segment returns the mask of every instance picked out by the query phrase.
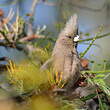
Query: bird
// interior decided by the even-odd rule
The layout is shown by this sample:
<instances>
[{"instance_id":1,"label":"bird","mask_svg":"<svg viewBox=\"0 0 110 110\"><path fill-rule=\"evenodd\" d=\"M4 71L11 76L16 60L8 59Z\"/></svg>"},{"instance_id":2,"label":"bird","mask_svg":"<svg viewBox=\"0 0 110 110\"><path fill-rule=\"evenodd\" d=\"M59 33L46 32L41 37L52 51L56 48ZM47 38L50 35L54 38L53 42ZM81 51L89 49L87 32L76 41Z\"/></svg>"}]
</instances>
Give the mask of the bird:
<instances>
[{"instance_id":1,"label":"bird","mask_svg":"<svg viewBox=\"0 0 110 110\"><path fill-rule=\"evenodd\" d=\"M78 30L78 18L77 14L74 14L74 15L70 17L70 18L65 25L64 29L60 32L57 39L54 47L52 53L52 57L43 64L40 69L43 70L45 70L51 66L52 66L53 70L55 71L53 75L55 76L55 72L59 73L58 74L59 77L61 73L62 74L62 78L61 78L63 82L66 82L64 88L65 88L67 92L68 91L73 88L75 84L78 80L80 77L80 71L81 65L79 56L77 51L77 47L79 39Z\"/></svg>"},{"instance_id":2,"label":"bird","mask_svg":"<svg viewBox=\"0 0 110 110\"><path fill-rule=\"evenodd\" d=\"M53 61L52 65L55 71L57 71L59 74L62 73L62 80L66 82L67 82L65 88L70 89L73 87L74 87L74 85L78 80L80 76L80 69L81 65L79 56L77 50L77 44L79 39L78 30L78 18L77 14L74 14L69 20L66 24L64 28L60 33L54 47L52 54L52 63Z\"/></svg>"}]
</instances>

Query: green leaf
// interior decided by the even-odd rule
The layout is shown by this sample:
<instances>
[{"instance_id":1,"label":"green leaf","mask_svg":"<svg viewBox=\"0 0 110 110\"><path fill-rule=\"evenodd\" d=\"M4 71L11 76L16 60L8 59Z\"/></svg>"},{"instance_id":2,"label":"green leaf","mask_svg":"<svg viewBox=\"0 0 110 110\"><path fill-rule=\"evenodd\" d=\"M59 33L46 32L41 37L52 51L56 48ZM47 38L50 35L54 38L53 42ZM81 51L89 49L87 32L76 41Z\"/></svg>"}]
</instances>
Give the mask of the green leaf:
<instances>
[{"instance_id":1,"label":"green leaf","mask_svg":"<svg viewBox=\"0 0 110 110\"><path fill-rule=\"evenodd\" d=\"M85 102L86 101L91 99L95 97L97 94L93 93L95 94L91 94L87 96L81 98L81 100Z\"/></svg>"}]
</instances>

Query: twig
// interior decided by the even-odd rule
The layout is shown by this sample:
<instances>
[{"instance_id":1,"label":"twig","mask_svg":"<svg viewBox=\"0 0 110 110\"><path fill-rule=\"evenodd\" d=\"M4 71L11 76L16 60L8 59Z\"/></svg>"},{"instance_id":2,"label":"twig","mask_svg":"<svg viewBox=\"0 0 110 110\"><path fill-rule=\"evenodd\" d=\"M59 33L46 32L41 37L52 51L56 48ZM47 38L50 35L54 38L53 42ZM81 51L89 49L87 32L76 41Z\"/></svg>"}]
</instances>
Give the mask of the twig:
<instances>
[{"instance_id":1,"label":"twig","mask_svg":"<svg viewBox=\"0 0 110 110\"><path fill-rule=\"evenodd\" d=\"M20 39L19 41L22 42L28 41L39 38L45 38L45 36L39 35L31 35Z\"/></svg>"},{"instance_id":2,"label":"twig","mask_svg":"<svg viewBox=\"0 0 110 110\"><path fill-rule=\"evenodd\" d=\"M93 44L96 39L96 37L94 37L92 41L88 47L86 49L80 56L80 58L84 57L84 56L89 50Z\"/></svg>"},{"instance_id":3,"label":"twig","mask_svg":"<svg viewBox=\"0 0 110 110\"><path fill-rule=\"evenodd\" d=\"M33 0L32 7L31 6L31 10L32 16L35 12L35 10L37 3L38 5L39 0Z\"/></svg>"},{"instance_id":4,"label":"twig","mask_svg":"<svg viewBox=\"0 0 110 110\"><path fill-rule=\"evenodd\" d=\"M82 71L82 74L89 73L93 74L100 73L110 73L110 70L104 70L100 71Z\"/></svg>"},{"instance_id":5,"label":"twig","mask_svg":"<svg viewBox=\"0 0 110 110\"><path fill-rule=\"evenodd\" d=\"M9 22L13 17L14 15L14 12L12 8L11 8L8 15L6 19L8 19Z\"/></svg>"},{"instance_id":6,"label":"twig","mask_svg":"<svg viewBox=\"0 0 110 110\"><path fill-rule=\"evenodd\" d=\"M98 98L99 104L99 108L100 110L104 110L102 102L99 94L97 89L96 88L96 93Z\"/></svg>"},{"instance_id":7,"label":"twig","mask_svg":"<svg viewBox=\"0 0 110 110\"><path fill-rule=\"evenodd\" d=\"M84 56L89 50L95 41L97 37L100 33L102 31L102 27L100 27L98 32L96 34L94 38L92 38L92 42L90 44L86 49L80 56L81 58L84 57Z\"/></svg>"},{"instance_id":8,"label":"twig","mask_svg":"<svg viewBox=\"0 0 110 110\"><path fill-rule=\"evenodd\" d=\"M7 42L8 43L12 43L10 41L7 37L4 32L0 30L0 32L3 36Z\"/></svg>"},{"instance_id":9,"label":"twig","mask_svg":"<svg viewBox=\"0 0 110 110\"><path fill-rule=\"evenodd\" d=\"M110 36L110 33L108 33L98 36L96 36L96 39L104 38L105 37ZM95 38L88 38L86 39L78 41L81 42L90 41L94 39Z\"/></svg>"}]
</instances>

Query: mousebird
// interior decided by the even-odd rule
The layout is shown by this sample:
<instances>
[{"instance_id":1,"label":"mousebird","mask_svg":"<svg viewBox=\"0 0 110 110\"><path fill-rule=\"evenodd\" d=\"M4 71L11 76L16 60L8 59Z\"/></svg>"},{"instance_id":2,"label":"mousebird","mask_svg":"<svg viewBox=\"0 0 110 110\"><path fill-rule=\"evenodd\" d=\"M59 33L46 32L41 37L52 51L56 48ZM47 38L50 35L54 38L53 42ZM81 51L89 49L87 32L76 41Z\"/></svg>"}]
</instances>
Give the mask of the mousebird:
<instances>
[{"instance_id":1,"label":"mousebird","mask_svg":"<svg viewBox=\"0 0 110 110\"><path fill-rule=\"evenodd\" d=\"M78 24L77 20L78 18L76 14L74 14L65 25L64 29L61 31L58 37L53 50L52 54L52 58L50 59L45 63L44 64L41 68L42 70L43 68L43 70L47 68L47 64L51 62L53 67L56 72L58 72L58 74L61 74L62 72L62 81L65 81L66 82L66 86L64 87L69 88L75 87L74 86L75 82L76 83L80 76L80 68L81 66L80 61L77 50L77 43L79 39L78 32Z\"/></svg>"}]
</instances>

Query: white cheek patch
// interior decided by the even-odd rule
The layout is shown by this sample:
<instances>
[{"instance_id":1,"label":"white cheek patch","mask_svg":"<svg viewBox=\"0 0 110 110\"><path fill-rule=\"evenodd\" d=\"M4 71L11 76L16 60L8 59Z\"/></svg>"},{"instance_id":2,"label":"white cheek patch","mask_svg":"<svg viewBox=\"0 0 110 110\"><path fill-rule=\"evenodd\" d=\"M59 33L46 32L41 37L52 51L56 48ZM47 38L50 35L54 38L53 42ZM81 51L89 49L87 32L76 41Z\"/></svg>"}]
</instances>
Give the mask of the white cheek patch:
<instances>
[{"instance_id":1,"label":"white cheek patch","mask_svg":"<svg viewBox=\"0 0 110 110\"><path fill-rule=\"evenodd\" d=\"M79 35L75 36L77 37L74 37L74 42L78 42L79 40Z\"/></svg>"}]
</instances>

